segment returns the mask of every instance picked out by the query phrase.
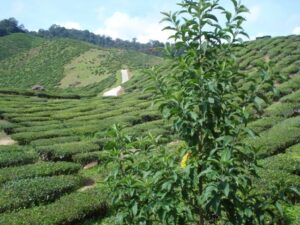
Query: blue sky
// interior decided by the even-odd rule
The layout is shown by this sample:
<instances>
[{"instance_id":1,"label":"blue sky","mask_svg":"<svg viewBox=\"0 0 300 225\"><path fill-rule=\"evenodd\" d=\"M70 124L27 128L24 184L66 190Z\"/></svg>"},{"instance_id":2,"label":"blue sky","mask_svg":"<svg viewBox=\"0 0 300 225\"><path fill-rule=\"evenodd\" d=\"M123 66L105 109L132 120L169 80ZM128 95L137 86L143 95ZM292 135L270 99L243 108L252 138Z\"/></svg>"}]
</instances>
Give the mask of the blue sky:
<instances>
[{"instance_id":1,"label":"blue sky","mask_svg":"<svg viewBox=\"0 0 300 225\"><path fill-rule=\"evenodd\" d=\"M0 0L0 20L5 18L14 17L29 30L47 29L53 24L58 24L67 28L86 29L96 33L129 40L135 37L141 42L148 42L150 39L155 40L166 41L168 34L161 31L162 26L158 23L161 18L160 11L176 10L176 0ZM294 34L300 34L300 0L243 0L242 2L250 9L251 13L247 16L248 20L244 27L252 38L263 35L270 35L274 36ZM229 0L220 0L228 5Z\"/></svg>"}]
</instances>

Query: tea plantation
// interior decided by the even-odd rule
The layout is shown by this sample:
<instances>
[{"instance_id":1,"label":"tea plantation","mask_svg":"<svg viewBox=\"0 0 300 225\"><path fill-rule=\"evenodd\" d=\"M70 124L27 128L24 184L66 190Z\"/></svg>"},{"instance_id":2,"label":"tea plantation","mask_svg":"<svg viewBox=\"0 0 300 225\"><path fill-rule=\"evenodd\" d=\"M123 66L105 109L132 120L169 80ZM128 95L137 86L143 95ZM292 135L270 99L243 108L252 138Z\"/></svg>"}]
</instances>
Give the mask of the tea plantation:
<instances>
[{"instance_id":1,"label":"tea plantation","mask_svg":"<svg viewBox=\"0 0 300 225\"><path fill-rule=\"evenodd\" d=\"M114 49L103 49L81 42L65 39L44 39L30 36L26 34L13 34L0 38L0 129L10 136L17 144L0 147L0 225L14 225L105 224L114 224L113 206L108 204L109 190L104 179L116 162L111 161L110 152L104 147L107 141L106 132L113 124L118 123L124 126L126 134L139 136L150 132L154 135L162 135L161 144L167 144L178 139L171 131L169 123L163 120L157 107L153 102L153 94L149 91L142 91L151 84L150 78L146 76L142 69L159 64L161 73L170 73L167 63L160 58L129 51ZM251 76L260 60L270 60L274 62L274 73L282 75L284 79L276 85L280 93L273 101L265 105L262 115L249 126L260 135L256 139L245 139L257 148L261 167L259 171L261 179L255 181L258 192L271 192L276 182L281 181L284 187L294 186L300 188L300 36L287 36L248 42L242 47L236 47L239 66ZM117 83L117 74L123 68L130 69L133 78L124 85L125 93L118 97L96 97L101 93ZM294 205L285 205L286 224L300 225L300 203L295 198ZM31 87L36 84L44 85L46 92L32 91ZM84 167L93 162L99 163L91 168Z\"/></svg>"}]
</instances>

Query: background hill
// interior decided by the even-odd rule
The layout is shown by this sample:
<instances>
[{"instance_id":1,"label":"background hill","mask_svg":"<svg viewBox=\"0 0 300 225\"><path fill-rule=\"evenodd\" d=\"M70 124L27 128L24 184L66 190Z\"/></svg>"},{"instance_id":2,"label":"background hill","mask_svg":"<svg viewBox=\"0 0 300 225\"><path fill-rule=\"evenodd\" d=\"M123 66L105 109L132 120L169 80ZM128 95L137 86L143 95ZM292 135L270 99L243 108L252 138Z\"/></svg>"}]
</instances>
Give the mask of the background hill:
<instances>
[{"instance_id":1,"label":"background hill","mask_svg":"<svg viewBox=\"0 0 300 225\"><path fill-rule=\"evenodd\" d=\"M158 64L162 62L161 58L130 50L101 48L87 43L70 39L56 38L49 39L37 37L24 33L15 33L0 38L0 88L16 88L31 89L31 87L38 84L44 86L47 90L60 89L55 91L63 92L78 93L84 95L96 95L113 85L119 80L119 72L121 68L128 68L133 73L137 70Z\"/></svg>"},{"instance_id":2,"label":"background hill","mask_svg":"<svg viewBox=\"0 0 300 225\"><path fill-rule=\"evenodd\" d=\"M132 135L141 135L150 132L156 135L163 134L162 145L179 139L171 132L169 123L162 120L156 105L152 105L153 94L149 91L143 92L144 88L151 85L152 80L141 71L145 68L158 64L160 73L171 73L168 63L160 58L136 52L117 49L103 49L83 42L67 39L48 39L22 34L13 34L0 38L0 123L0 129L10 135L19 144L10 146L0 146L0 224L75 224L114 224L114 216L110 210L113 206L106 206L106 200L109 196L104 178L115 164L110 157L111 152L104 150L106 131L112 124L119 123L125 126L125 133ZM262 179L255 180L258 191L270 192L280 180L285 187L293 185L300 188L300 36L288 36L247 42L244 46L236 48L239 67L251 77L256 71L256 67L260 60L270 60L274 62L273 71L284 78L277 86L279 93L275 99L270 99L264 107L264 113L252 122L251 127L261 135L254 140L247 140L257 147L261 167L260 174ZM125 94L119 97L94 97L99 93L116 83L119 71L125 67L132 72L133 78L124 85ZM284 207L287 219L286 224L300 225L300 205L294 198L295 204ZM36 84L43 85L63 99L51 99L56 96L30 97L23 89L29 89ZM78 93L82 95L89 93L90 97L79 99L64 99L65 93ZM87 170L82 168L87 164L95 161L99 162L97 166ZM88 220L95 214L99 217L108 217L104 220ZM91 190L82 191L82 187L89 185ZM46 200L43 196L50 196ZM14 189L13 193L7 191Z\"/></svg>"}]
</instances>

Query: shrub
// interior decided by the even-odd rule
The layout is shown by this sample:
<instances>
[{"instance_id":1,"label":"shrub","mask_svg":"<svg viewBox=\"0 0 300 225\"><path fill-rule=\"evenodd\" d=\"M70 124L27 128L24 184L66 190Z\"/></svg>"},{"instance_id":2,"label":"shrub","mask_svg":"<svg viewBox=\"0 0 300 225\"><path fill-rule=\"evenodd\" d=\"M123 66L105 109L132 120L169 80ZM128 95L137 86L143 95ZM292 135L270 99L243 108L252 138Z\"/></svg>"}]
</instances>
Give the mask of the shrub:
<instances>
[{"instance_id":1,"label":"shrub","mask_svg":"<svg viewBox=\"0 0 300 225\"><path fill-rule=\"evenodd\" d=\"M300 209L300 204L296 205L290 207L287 207L285 211L286 215L288 218L288 224L291 225L299 225L300 223L300 213L299 215Z\"/></svg>"},{"instance_id":2,"label":"shrub","mask_svg":"<svg viewBox=\"0 0 300 225\"><path fill-rule=\"evenodd\" d=\"M11 225L62 225L60 224L69 225L76 224L80 221L84 219L95 215L98 217L102 218L106 215L107 211L106 199L107 195L101 191L93 191L82 192L78 192L67 195L62 197L55 202L48 205L42 206L37 207L29 209L23 209L17 212L10 213L0 214L0 224Z\"/></svg>"},{"instance_id":3,"label":"shrub","mask_svg":"<svg viewBox=\"0 0 300 225\"><path fill-rule=\"evenodd\" d=\"M253 122L249 123L249 128L253 129L255 132L259 133L268 129L272 127L278 123L279 122L283 120L283 118L279 117L275 117L271 116L273 117L264 117Z\"/></svg>"},{"instance_id":4,"label":"shrub","mask_svg":"<svg viewBox=\"0 0 300 225\"><path fill-rule=\"evenodd\" d=\"M282 152L289 147L295 144L300 142L300 117L294 117L296 118L291 118L283 121L274 126L270 129L261 133L260 137L252 139L247 140L254 145L259 151L259 154L263 157L272 155L277 154Z\"/></svg>"},{"instance_id":5,"label":"shrub","mask_svg":"<svg viewBox=\"0 0 300 225\"><path fill-rule=\"evenodd\" d=\"M16 145L8 145L6 146L0 146L0 155L1 153L10 152L17 152L28 151L32 148Z\"/></svg>"},{"instance_id":6,"label":"shrub","mask_svg":"<svg viewBox=\"0 0 300 225\"><path fill-rule=\"evenodd\" d=\"M96 161L99 162L101 154L101 152L99 151L95 152L81 153L73 155L72 158L73 161L82 164L80 165L85 165L92 162Z\"/></svg>"},{"instance_id":7,"label":"shrub","mask_svg":"<svg viewBox=\"0 0 300 225\"><path fill-rule=\"evenodd\" d=\"M30 143L31 145L36 147L37 146L48 146L54 144L60 144L69 142L73 142L80 141L80 137L76 136L68 136L66 137L61 137L45 139L40 139L33 141Z\"/></svg>"},{"instance_id":8,"label":"shrub","mask_svg":"<svg viewBox=\"0 0 300 225\"><path fill-rule=\"evenodd\" d=\"M265 169L276 170L285 171L291 174L299 174L300 176L300 154L298 153L282 153L284 154L280 154L273 156L272 156L260 161L260 163Z\"/></svg>"},{"instance_id":9,"label":"shrub","mask_svg":"<svg viewBox=\"0 0 300 225\"><path fill-rule=\"evenodd\" d=\"M73 176L67 176L63 175L61 176L45 177L41 177L30 179L25 179L14 181L10 181L6 183L1 187L0 192L0 213L2 212L15 210L26 207L30 207L44 203L50 202L61 196L65 193L73 191L80 186L81 181L79 177Z\"/></svg>"},{"instance_id":10,"label":"shrub","mask_svg":"<svg viewBox=\"0 0 300 225\"><path fill-rule=\"evenodd\" d=\"M293 91L296 90L298 90L300 86L300 76L299 74L295 76L287 81L283 83L278 86L278 90L284 95L289 94Z\"/></svg>"},{"instance_id":11,"label":"shrub","mask_svg":"<svg viewBox=\"0 0 300 225\"><path fill-rule=\"evenodd\" d=\"M4 131L9 130L10 130L15 127L17 126L9 122L4 120L0 120L0 130L6 130Z\"/></svg>"},{"instance_id":12,"label":"shrub","mask_svg":"<svg viewBox=\"0 0 300 225\"><path fill-rule=\"evenodd\" d=\"M39 162L39 163L22 166L14 167L4 168L0 170L0 184L8 181L29 178L40 177L58 175L65 175L74 174L78 172L80 170L81 166L78 164L67 162Z\"/></svg>"},{"instance_id":13,"label":"shrub","mask_svg":"<svg viewBox=\"0 0 300 225\"><path fill-rule=\"evenodd\" d=\"M297 73L299 70L299 66L295 65L291 65L289 66L288 66L283 69L282 68L282 72L284 75L288 75Z\"/></svg>"},{"instance_id":14,"label":"shrub","mask_svg":"<svg viewBox=\"0 0 300 225\"><path fill-rule=\"evenodd\" d=\"M71 160L73 155L79 153L93 152L99 150L99 146L96 144L91 143L87 142L72 142L70 143L56 144L49 146L45 146L37 147L37 151L42 158L46 160Z\"/></svg>"},{"instance_id":15,"label":"shrub","mask_svg":"<svg viewBox=\"0 0 300 225\"><path fill-rule=\"evenodd\" d=\"M279 102L278 102L277 102L266 108L265 113L265 115L275 117L279 116L284 117L289 117L293 116L298 109L300 109L300 103Z\"/></svg>"},{"instance_id":16,"label":"shrub","mask_svg":"<svg viewBox=\"0 0 300 225\"><path fill-rule=\"evenodd\" d=\"M296 90L298 91L292 93L288 95L287 95L280 100L283 102L295 102L300 103L300 90Z\"/></svg>"},{"instance_id":17,"label":"shrub","mask_svg":"<svg viewBox=\"0 0 300 225\"><path fill-rule=\"evenodd\" d=\"M29 144L31 141L39 139L52 138L57 137L68 136L72 135L72 132L69 130L63 129L59 129L61 130L53 130L42 132L23 132L11 135L13 139L18 141L19 143L23 145L25 144Z\"/></svg>"},{"instance_id":18,"label":"shrub","mask_svg":"<svg viewBox=\"0 0 300 225\"><path fill-rule=\"evenodd\" d=\"M16 151L12 151L14 152L4 152L0 154L0 168L2 167L6 167L20 165L28 164L32 163L36 161L38 157L36 153L26 152Z\"/></svg>"},{"instance_id":19,"label":"shrub","mask_svg":"<svg viewBox=\"0 0 300 225\"><path fill-rule=\"evenodd\" d=\"M254 184L255 182L255 191L258 193L267 193L272 194L273 191L278 189L278 184L280 184L282 189L293 187L295 187L300 188L300 181L298 176L294 174L291 174L285 171L277 170L271 170L264 168L262 169L258 169L258 174L260 178L259 179L255 179Z\"/></svg>"}]
</instances>

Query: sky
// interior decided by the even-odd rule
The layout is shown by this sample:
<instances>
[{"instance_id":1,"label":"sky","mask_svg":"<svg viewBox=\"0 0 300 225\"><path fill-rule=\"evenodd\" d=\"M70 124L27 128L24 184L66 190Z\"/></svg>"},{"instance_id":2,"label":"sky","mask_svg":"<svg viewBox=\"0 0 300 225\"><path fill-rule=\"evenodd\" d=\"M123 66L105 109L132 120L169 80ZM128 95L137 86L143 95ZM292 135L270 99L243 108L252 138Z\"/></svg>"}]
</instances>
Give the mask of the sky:
<instances>
[{"instance_id":1,"label":"sky","mask_svg":"<svg viewBox=\"0 0 300 225\"><path fill-rule=\"evenodd\" d=\"M151 40L158 40L166 43L169 33L160 31L164 26L158 22L162 19L161 11L173 11L179 8L176 4L181 0L0 0L0 20L11 17L15 18L29 30L47 29L53 24L57 24L61 26L83 30L88 30L97 34L110 36L114 39L119 38L126 40L131 40L136 37L139 42L145 43ZM275 36L279 36L295 34L300 34L300 0L242 0L242 3L246 5L250 10L250 14L247 15L247 21L244 26L246 31L252 39L258 36L268 35ZM225 5L229 4L230 0L221 0Z\"/></svg>"}]
</instances>

